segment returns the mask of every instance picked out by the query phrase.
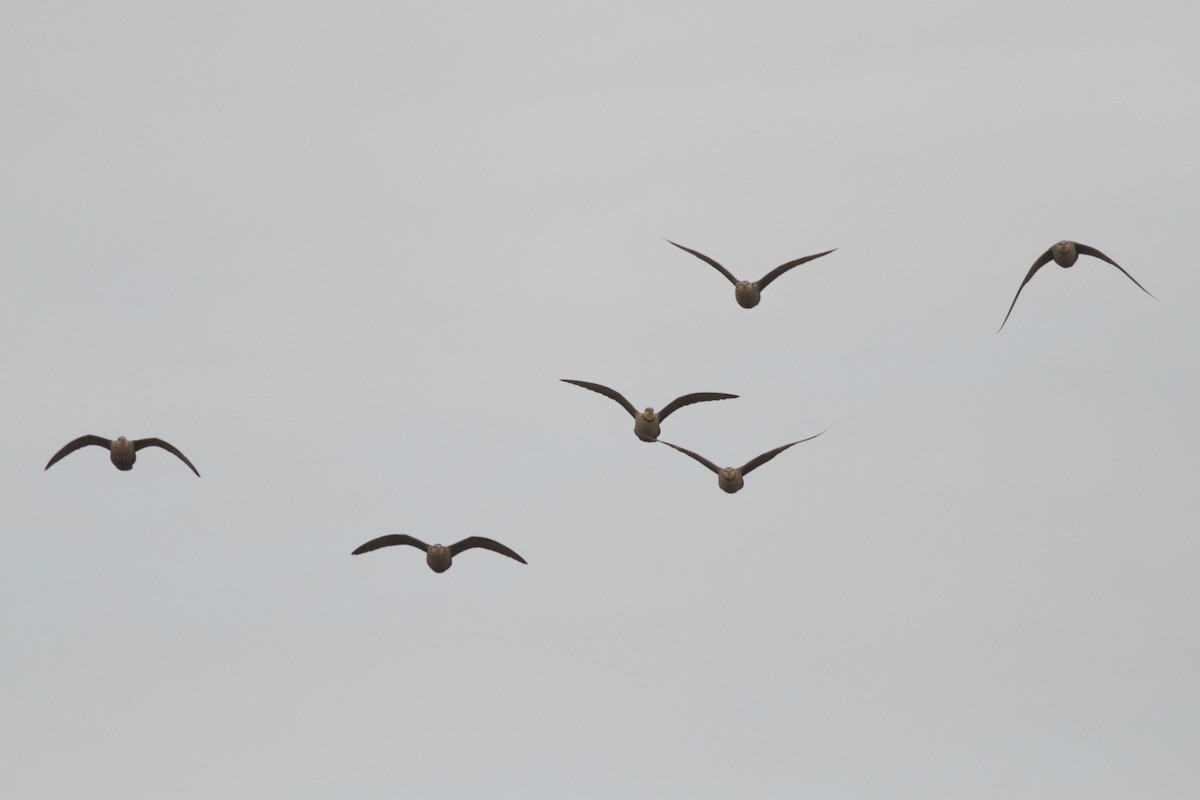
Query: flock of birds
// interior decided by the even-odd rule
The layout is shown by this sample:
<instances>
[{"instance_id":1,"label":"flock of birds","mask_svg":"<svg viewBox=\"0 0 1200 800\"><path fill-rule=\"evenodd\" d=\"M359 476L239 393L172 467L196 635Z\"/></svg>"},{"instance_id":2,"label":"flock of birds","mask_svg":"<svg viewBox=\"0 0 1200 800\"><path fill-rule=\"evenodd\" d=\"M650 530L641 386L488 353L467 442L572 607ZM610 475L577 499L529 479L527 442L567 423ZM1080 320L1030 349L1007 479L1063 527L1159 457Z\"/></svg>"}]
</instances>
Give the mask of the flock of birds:
<instances>
[{"instance_id":1,"label":"flock of birds","mask_svg":"<svg viewBox=\"0 0 1200 800\"><path fill-rule=\"evenodd\" d=\"M719 488L728 493L735 493L743 487L745 476L793 446L816 438L824 432L780 446L755 457L739 467L721 467L697 453L659 438L662 422L677 409L696 403L738 398L735 394L712 392L692 393L678 397L656 412L652 406L640 411L616 390L597 383L571 379L561 380L608 397L624 408L634 419L634 433L642 442L663 444L694 459L717 475ZM429 544L409 535L391 534L372 539L351 552L356 555L391 546L408 545L425 551L427 564L436 574L450 569L454 556L468 549L487 549L525 564L525 559L508 547L487 537L471 536L451 545ZM46 470L68 455L82 448L93 445L108 448L113 466L126 472L133 468L137 452L147 447L158 447L176 456L199 477L200 473L188 458L173 445L160 438L129 439L123 436L111 439L95 435L84 435L68 443L52 456L46 465ZM695 250L668 240L672 245L693 255L716 269L734 285L736 303L749 310L760 304L762 291L773 281L795 267L834 252L830 250L789 261L776 267L757 281L740 281L717 261ZM1051 246L1034 262L1020 285L998 332L1007 322L1022 291L1041 267L1053 261L1064 269L1072 267L1081 255L1093 256L1114 266L1148 295L1154 296L1116 262L1097 249L1080 243L1064 240Z\"/></svg>"}]
</instances>

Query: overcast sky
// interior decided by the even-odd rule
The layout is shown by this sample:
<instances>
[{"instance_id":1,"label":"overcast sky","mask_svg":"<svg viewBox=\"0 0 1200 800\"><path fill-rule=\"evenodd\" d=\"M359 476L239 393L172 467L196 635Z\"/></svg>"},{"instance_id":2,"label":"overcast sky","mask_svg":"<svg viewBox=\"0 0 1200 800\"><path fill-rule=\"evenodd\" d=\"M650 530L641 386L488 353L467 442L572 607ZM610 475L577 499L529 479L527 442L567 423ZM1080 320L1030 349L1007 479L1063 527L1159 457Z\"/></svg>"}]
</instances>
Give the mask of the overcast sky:
<instances>
[{"instance_id":1,"label":"overcast sky","mask_svg":"<svg viewBox=\"0 0 1200 800\"><path fill-rule=\"evenodd\" d=\"M1200 278L1194 244L1200 208L1200 10L1195 3L292 3L11 3L0 5L0 481L0 796L19 798L965 798L1195 798L1200 790ZM735 392L739 399L686 407L663 424L663 437L726 465L828 429L754 472L733 496L691 458L637 438L618 404L558 379L607 383L642 408L694 391ZM350 556L356 545L391 532L447 544L477 534L507 543L528 565L475 549L435 575L409 547ZM42 470L57 448L82 434L166 438L196 463L200 479L164 450L143 450L133 471L119 473L94 446ZM663 238L701 250L747 280L799 255L838 249L779 278L747 312L722 275ZM1124 266L1155 298L1100 260L1042 268L996 333L1028 266L1060 238L1091 244Z\"/></svg>"}]
</instances>

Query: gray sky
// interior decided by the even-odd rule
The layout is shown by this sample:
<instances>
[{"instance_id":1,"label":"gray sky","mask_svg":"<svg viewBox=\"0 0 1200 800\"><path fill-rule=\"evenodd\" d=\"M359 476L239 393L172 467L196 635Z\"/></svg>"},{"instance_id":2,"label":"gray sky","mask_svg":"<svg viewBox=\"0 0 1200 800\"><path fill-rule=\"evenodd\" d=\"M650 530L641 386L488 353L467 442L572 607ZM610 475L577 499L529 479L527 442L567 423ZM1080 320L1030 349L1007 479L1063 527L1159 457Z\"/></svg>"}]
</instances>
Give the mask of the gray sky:
<instances>
[{"instance_id":1,"label":"gray sky","mask_svg":"<svg viewBox=\"0 0 1200 800\"><path fill-rule=\"evenodd\" d=\"M1193 798L1200 789L1200 498L1197 494L1200 287L1193 242L1200 203L1195 3L1069 3L579 4L58 4L11 2L0 8L0 345L5 523L0 554L0 795L27 798L741 797L886 798ZM693 391L737 392L740 399L685 408L665 423L663 437L728 464L828 428L751 475L743 492L726 496L706 469L665 447L637 442L616 403L557 381L563 376L611 384L641 408ZM475 550L438 576L409 548L349 556L362 541L400 531L434 542L489 535L521 552L529 566ZM123 474L95 447L41 470L59 446L84 433L166 438L189 456L204 478L156 449ZM798 255L841 248L778 279L752 312L737 307L728 282L662 237L699 249L748 279ZM1001 335L995 332L1030 263L1063 237L1095 245L1128 269L1157 299L1094 258L1035 276Z\"/></svg>"}]
</instances>

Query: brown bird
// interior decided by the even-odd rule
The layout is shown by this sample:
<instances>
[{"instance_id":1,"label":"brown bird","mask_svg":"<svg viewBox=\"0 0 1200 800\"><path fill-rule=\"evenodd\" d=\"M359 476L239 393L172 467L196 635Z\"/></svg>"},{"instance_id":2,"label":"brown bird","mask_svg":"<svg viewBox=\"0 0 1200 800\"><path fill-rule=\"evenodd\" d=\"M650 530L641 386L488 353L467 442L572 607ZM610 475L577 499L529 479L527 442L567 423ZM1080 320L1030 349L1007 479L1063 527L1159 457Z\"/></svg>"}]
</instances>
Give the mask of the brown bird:
<instances>
[{"instance_id":1,"label":"brown bird","mask_svg":"<svg viewBox=\"0 0 1200 800\"><path fill-rule=\"evenodd\" d=\"M814 439L826 431L822 431L816 435L781 446L756 457L740 467L735 468L731 467L721 468L707 459L692 451L662 440L659 442L691 457L717 474L720 488L727 493L735 493L743 487L745 475L774 458L785 450L797 444Z\"/></svg>"},{"instance_id":2,"label":"brown bird","mask_svg":"<svg viewBox=\"0 0 1200 800\"><path fill-rule=\"evenodd\" d=\"M384 536L371 540L355 549L352 554L357 555L388 546L409 545L425 551L427 564L435 573L443 573L451 567L453 557L462 551L473 548L483 548L507 556L524 564L528 563L513 550L491 539L477 536L469 537L449 546L439 544L429 545L411 536L400 534Z\"/></svg>"},{"instance_id":3,"label":"brown bird","mask_svg":"<svg viewBox=\"0 0 1200 800\"><path fill-rule=\"evenodd\" d=\"M759 304L762 291L777 278L794 267L833 252L837 248L787 262L773 269L758 281L740 281L717 261L697 251L674 242L668 239L668 242L704 261L715 268L735 286L735 300L744 308L753 308Z\"/></svg>"},{"instance_id":4,"label":"brown bird","mask_svg":"<svg viewBox=\"0 0 1200 800\"><path fill-rule=\"evenodd\" d=\"M187 457L175 447L162 439L154 438L131 440L121 436L114 440L94 435L84 435L70 442L62 448L50 459L45 468L47 470L55 463L67 455L83 447L91 445L102 446L109 449L111 462L120 470L125 471L131 470L136 460L136 452L146 447L158 447L168 451L180 459L199 477L199 473Z\"/></svg>"},{"instance_id":5,"label":"brown bird","mask_svg":"<svg viewBox=\"0 0 1200 800\"><path fill-rule=\"evenodd\" d=\"M676 410L685 406L699 402L738 398L735 394L709 392L688 394L677 398L656 413L652 407L648 407L639 413L631 403L618 392L608 387L595 383L569 379L559 379L565 382L599 393L619 403L635 420L634 433L644 442L655 442L660 432L660 423Z\"/></svg>"},{"instance_id":6,"label":"brown bird","mask_svg":"<svg viewBox=\"0 0 1200 800\"><path fill-rule=\"evenodd\" d=\"M1022 282L998 331L1002 330L1008 319L1022 290L1040 268L1052 260L1061 267L1065 269L1074 265L1079 255L1089 255L1100 259L1114 266L1124 274L1148 295L1153 296L1122 267L1103 253L1092 247L1079 243L1066 240L1062 240L1052 246L1035 261Z\"/></svg>"}]
</instances>

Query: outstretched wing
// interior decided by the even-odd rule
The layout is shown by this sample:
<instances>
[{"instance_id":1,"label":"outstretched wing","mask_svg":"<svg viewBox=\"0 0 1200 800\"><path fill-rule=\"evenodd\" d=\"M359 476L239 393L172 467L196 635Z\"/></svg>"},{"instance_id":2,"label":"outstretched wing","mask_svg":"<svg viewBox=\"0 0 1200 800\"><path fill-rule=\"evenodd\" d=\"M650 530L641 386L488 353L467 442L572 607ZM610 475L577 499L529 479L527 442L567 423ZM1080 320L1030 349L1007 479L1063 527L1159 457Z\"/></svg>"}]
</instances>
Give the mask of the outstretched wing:
<instances>
[{"instance_id":1,"label":"outstretched wing","mask_svg":"<svg viewBox=\"0 0 1200 800\"><path fill-rule=\"evenodd\" d=\"M775 268L758 281L757 285L760 291L764 290L773 281L781 275L794 267L833 252L838 248L834 249L820 253L803 257L783 264Z\"/></svg>"},{"instance_id":2,"label":"outstretched wing","mask_svg":"<svg viewBox=\"0 0 1200 800\"><path fill-rule=\"evenodd\" d=\"M111 440L106 438L94 435L84 435L70 442L60 449L48 462L44 469L48 469L55 463L76 450L89 445L96 445L105 447L106 449L111 447Z\"/></svg>"},{"instance_id":3,"label":"outstretched wing","mask_svg":"<svg viewBox=\"0 0 1200 800\"><path fill-rule=\"evenodd\" d=\"M1053 257L1052 254L1053 246L1045 251L1034 263L1023 280L1001 325L997 332L1002 330L1008 319L1023 288L1032 278L1040 268L1051 261Z\"/></svg>"},{"instance_id":4,"label":"outstretched wing","mask_svg":"<svg viewBox=\"0 0 1200 800\"><path fill-rule=\"evenodd\" d=\"M158 447L168 451L180 459L199 477L200 475L194 466L184 454L168 442L157 438L136 439L133 443L135 452L147 447Z\"/></svg>"},{"instance_id":5,"label":"outstretched wing","mask_svg":"<svg viewBox=\"0 0 1200 800\"><path fill-rule=\"evenodd\" d=\"M382 536L367 542L352 551L353 556L385 547L397 545L409 545L428 552L428 545L412 536L400 534Z\"/></svg>"},{"instance_id":6,"label":"outstretched wing","mask_svg":"<svg viewBox=\"0 0 1200 800\"><path fill-rule=\"evenodd\" d=\"M486 549L507 556L524 564L528 564L519 554L497 541L485 537L473 536L464 539L450 546L449 549L452 557L467 549L476 548Z\"/></svg>"},{"instance_id":7,"label":"outstretched wing","mask_svg":"<svg viewBox=\"0 0 1200 800\"><path fill-rule=\"evenodd\" d=\"M812 440L826 432L824 430L820 433L782 446L762 454L743 465L740 470L743 475L747 475L755 469L771 460L785 450L797 444Z\"/></svg>"},{"instance_id":8,"label":"outstretched wing","mask_svg":"<svg viewBox=\"0 0 1200 800\"><path fill-rule=\"evenodd\" d=\"M697 251L678 244L668 239L668 242L704 261L715 268L736 286L739 282L730 272L719 263L713 259Z\"/></svg>"},{"instance_id":9,"label":"outstretched wing","mask_svg":"<svg viewBox=\"0 0 1200 800\"><path fill-rule=\"evenodd\" d=\"M1150 293L1123 268L1117 263L1095 248L1075 242L1075 246L1078 253L1092 256L1100 259L1110 264L1118 269L1146 293L1152 297L1154 296Z\"/></svg>"},{"instance_id":10,"label":"outstretched wing","mask_svg":"<svg viewBox=\"0 0 1200 800\"><path fill-rule=\"evenodd\" d=\"M712 462L694 452L660 439L659 438L658 442L666 445L676 450L689 456L705 466L716 474L720 474L721 469Z\"/></svg>"},{"instance_id":11,"label":"outstretched wing","mask_svg":"<svg viewBox=\"0 0 1200 800\"><path fill-rule=\"evenodd\" d=\"M632 404L622 395L618 392L608 387L595 383L569 379L559 379L562 381L596 392L612 399L620 404L632 417L636 418L638 413Z\"/></svg>"},{"instance_id":12,"label":"outstretched wing","mask_svg":"<svg viewBox=\"0 0 1200 800\"><path fill-rule=\"evenodd\" d=\"M738 395L723 393L694 393L685 395L677 398L668 404L658 412L659 422L665 420L671 413L680 408L694 403L727 399L736 399Z\"/></svg>"}]
</instances>

